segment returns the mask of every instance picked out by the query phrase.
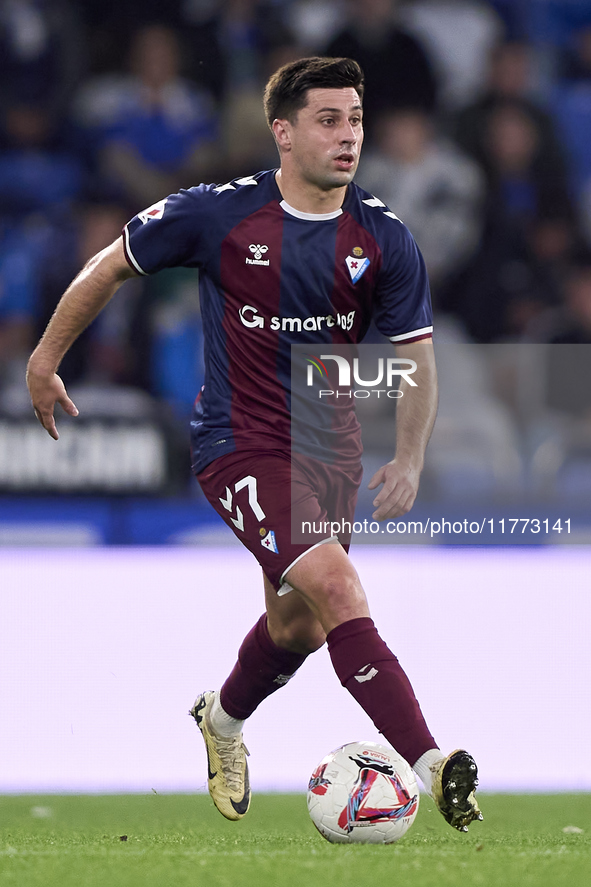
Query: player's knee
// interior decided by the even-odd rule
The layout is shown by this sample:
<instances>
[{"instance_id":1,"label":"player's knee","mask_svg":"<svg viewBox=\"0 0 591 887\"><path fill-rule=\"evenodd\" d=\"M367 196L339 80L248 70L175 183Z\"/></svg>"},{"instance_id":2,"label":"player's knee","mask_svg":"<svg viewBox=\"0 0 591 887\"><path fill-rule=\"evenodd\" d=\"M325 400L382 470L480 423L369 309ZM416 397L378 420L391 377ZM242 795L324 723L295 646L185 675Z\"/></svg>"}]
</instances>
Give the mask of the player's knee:
<instances>
[{"instance_id":1,"label":"player's knee","mask_svg":"<svg viewBox=\"0 0 591 887\"><path fill-rule=\"evenodd\" d=\"M295 620L275 630L272 635L274 643L283 648L302 655L307 655L314 652L324 645L326 636L320 624L315 621L311 623L307 620Z\"/></svg>"},{"instance_id":2,"label":"player's knee","mask_svg":"<svg viewBox=\"0 0 591 887\"><path fill-rule=\"evenodd\" d=\"M330 613L338 617L342 621L366 615L367 601L364 590L356 576L347 576L330 574L324 578L314 593L314 598L320 613Z\"/></svg>"}]
</instances>

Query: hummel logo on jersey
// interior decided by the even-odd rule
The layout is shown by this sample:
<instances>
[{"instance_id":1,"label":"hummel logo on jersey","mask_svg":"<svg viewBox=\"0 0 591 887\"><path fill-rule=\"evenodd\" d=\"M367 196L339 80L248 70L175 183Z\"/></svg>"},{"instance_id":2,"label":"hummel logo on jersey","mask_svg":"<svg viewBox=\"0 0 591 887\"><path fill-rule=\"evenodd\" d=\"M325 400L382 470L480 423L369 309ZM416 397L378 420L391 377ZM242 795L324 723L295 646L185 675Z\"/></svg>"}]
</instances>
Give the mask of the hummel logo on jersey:
<instances>
[{"instance_id":1,"label":"hummel logo on jersey","mask_svg":"<svg viewBox=\"0 0 591 887\"><path fill-rule=\"evenodd\" d=\"M265 254L268 250L268 245L252 244L249 247L250 251L255 255L255 259L261 259L263 254Z\"/></svg>"},{"instance_id":2,"label":"hummel logo on jersey","mask_svg":"<svg viewBox=\"0 0 591 887\"><path fill-rule=\"evenodd\" d=\"M149 220L162 219L168 198L164 198L146 209L139 213L138 217L143 224L146 224Z\"/></svg>"},{"instance_id":3,"label":"hummel logo on jersey","mask_svg":"<svg viewBox=\"0 0 591 887\"><path fill-rule=\"evenodd\" d=\"M367 258L357 258L353 256L348 256L345 260L353 283L356 283L362 276L370 265L370 260Z\"/></svg>"},{"instance_id":4,"label":"hummel logo on jersey","mask_svg":"<svg viewBox=\"0 0 591 887\"><path fill-rule=\"evenodd\" d=\"M371 680L378 674L378 670L369 663L361 668L355 676L355 680L361 683L366 682Z\"/></svg>"},{"instance_id":5,"label":"hummel logo on jersey","mask_svg":"<svg viewBox=\"0 0 591 887\"><path fill-rule=\"evenodd\" d=\"M247 264L268 266L270 263L270 259L263 260L262 257L268 250L268 246L259 244L250 244L249 248L250 252L254 255L253 259L246 257L245 261Z\"/></svg>"}]
</instances>

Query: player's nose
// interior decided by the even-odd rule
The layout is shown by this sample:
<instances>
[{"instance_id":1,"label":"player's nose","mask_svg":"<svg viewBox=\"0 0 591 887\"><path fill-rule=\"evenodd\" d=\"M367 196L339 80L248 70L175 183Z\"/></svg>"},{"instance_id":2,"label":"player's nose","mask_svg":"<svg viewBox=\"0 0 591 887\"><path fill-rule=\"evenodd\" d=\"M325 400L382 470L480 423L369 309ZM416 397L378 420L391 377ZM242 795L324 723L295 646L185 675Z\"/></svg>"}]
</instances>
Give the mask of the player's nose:
<instances>
[{"instance_id":1,"label":"player's nose","mask_svg":"<svg viewBox=\"0 0 591 887\"><path fill-rule=\"evenodd\" d=\"M354 144L358 141L359 137L359 132L349 121L345 121L342 128L340 135L340 139L342 143Z\"/></svg>"}]
</instances>

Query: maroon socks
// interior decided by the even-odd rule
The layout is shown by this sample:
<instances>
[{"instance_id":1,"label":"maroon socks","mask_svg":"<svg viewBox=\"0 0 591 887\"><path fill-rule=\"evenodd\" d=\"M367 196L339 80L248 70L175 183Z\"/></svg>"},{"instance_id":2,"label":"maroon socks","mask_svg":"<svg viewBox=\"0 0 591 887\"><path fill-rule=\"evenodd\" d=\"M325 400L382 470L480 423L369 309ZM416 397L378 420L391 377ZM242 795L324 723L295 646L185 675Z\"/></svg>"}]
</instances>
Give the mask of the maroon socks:
<instances>
[{"instance_id":1,"label":"maroon socks","mask_svg":"<svg viewBox=\"0 0 591 887\"><path fill-rule=\"evenodd\" d=\"M428 750L438 748L428 729L409 681L396 658L380 637L371 618L363 617L342 623L330 632L327 639L333 665L342 685L350 692L392 746L412 765ZM239 651L237 663L220 691L220 701L224 711L233 718L241 720L247 719L265 698L285 684L305 660L305 656L278 647L270 638L265 613L245 638Z\"/></svg>"},{"instance_id":2,"label":"maroon socks","mask_svg":"<svg viewBox=\"0 0 591 887\"><path fill-rule=\"evenodd\" d=\"M396 658L380 637L371 618L363 617L345 622L333 629L327 637L328 647L334 668L341 683L353 696L373 721L376 727L396 750L412 765L428 750L438 747L428 729L409 681Z\"/></svg>"},{"instance_id":3,"label":"maroon socks","mask_svg":"<svg viewBox=\"0 0 591 887\"><path fill-rule=\"evenodd\" d=\"M266 614L263 614L244 640L240 648L237 661L230 675L223 685L220 692L220 702L225 712L234 718L242 720L247 719L264 699L285 684L305 660L306 656L280 648L273 642L268 631Z\"/></svg>"}]
</instances>

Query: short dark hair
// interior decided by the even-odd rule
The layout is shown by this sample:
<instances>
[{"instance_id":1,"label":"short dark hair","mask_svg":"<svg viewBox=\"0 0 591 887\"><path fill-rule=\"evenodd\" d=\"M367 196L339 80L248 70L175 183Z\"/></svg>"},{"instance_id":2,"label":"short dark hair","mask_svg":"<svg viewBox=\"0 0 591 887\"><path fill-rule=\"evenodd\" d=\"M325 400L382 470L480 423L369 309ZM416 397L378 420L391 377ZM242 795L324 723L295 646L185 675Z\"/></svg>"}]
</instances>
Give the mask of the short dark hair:
<instances>
[{"instance_id":1,"label":"short dark hair","mask_svg":"<svg viewBox=\"0 0 591 887\"><path fill-rule=\"evenodd\" d=\"M312 88L355 88L362 100L364 87L364 75L357 62L348 58L312 57L290 62L279 69L272 75L267 84L264 95L264 105L267 122L270 127L275 119L288 119L292 123L297 112L307 105L307 91Z\"/></svg>"}]
</instances>

